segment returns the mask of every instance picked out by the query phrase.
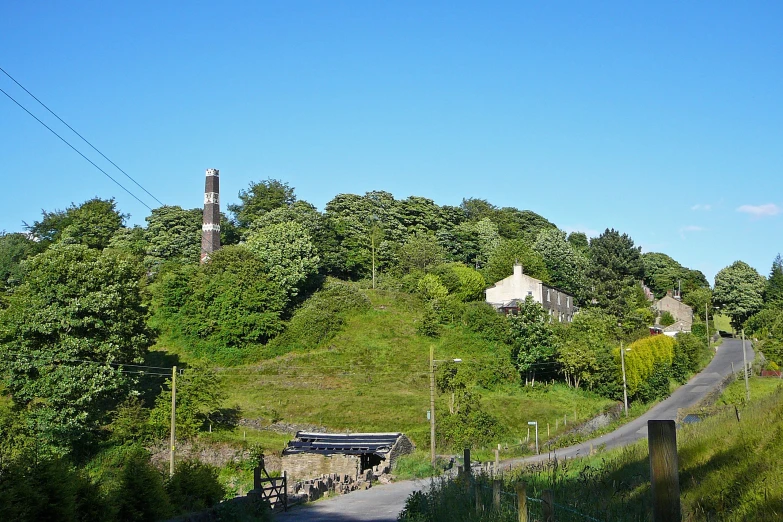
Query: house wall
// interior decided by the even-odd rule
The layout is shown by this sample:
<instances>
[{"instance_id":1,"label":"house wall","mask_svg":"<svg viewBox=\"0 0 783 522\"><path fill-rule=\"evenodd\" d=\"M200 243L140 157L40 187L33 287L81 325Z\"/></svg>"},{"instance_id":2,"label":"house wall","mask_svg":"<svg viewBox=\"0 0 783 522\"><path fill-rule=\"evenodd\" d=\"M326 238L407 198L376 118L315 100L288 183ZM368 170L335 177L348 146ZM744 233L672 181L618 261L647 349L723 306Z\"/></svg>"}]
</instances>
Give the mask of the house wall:
<instances>
[{"instance_id":1,"label":"house wall","mask_svg":"<svg viewBox=\"0 0 783 522\"><path fill-rule=\"evenodd\" d=\"M666 296L654 304L655 309L662 313L662 312L667 311L673 316L676 321L680 321L686 324L688 331L693 321L693 310L687 305L670 296Z\"/></svg>"},{"instance_id":2,"label":"house wall","mask_svg":"<svg viewBox=\"0 0 783 522\"><path fill-rule=\"evenodd\" d=\"M543 301L541 303L545 310L550 311L550 314L554 316L554 321L567 322L571 321L575 310L574 306L573 299L570 295L551 287L543 285L542 290Z\"/></svg>"},{"instance_id":3,"label":"house wall","mask_svg":"<svg viewBox=\"0 0 783 522\"><path fill-rule=\"evenodd\" d=\"M542 282L539 280L523 273L523 269L521 265L516 264L512 275L498 282L493 287L486 289L486 301L496 306L514 299L519 299L524 300L527 295L531 295L536 302L542 303Z\"/></svg>"},{"instance_id":4,"label":"house wall","mask_svg":"<svg viewBox=\"0 0 783 522\"><path fill-rule=\"evenodd\" d=\"M301 454L283 455L281 466L282 470L287 472L289 477L293 481L310 479L334 473L348 475L354 479L358 477L360 472L360 459L358 456L337 454L331 455L326 455L306 453L299 453Z\"/></svg>"}]
</instances>

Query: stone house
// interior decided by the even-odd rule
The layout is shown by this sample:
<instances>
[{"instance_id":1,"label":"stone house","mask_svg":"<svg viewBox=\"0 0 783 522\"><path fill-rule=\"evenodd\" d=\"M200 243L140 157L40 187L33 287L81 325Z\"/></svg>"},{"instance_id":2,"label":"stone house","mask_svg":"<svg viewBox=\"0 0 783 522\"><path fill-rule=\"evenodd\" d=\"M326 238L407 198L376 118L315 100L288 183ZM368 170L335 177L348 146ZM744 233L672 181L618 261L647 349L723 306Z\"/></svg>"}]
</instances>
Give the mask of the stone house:
<instances>
[{"instance_id":1,"label":"stone house","mask_svg":"<svg viewBox=\"0 0 783 522\"><path fill-rule=\"evenodd\" d=\"M486 289L486 302L490 304L496 309L506 314L514 314L518 312L520 303L524 302L527 296L531 296L535 302L540 303L556 321L565 322L570 322L577 310L572 296L562 291L524 273L522 265L515 263L512 275L497 282L491 287Z\"/></svg>"},{"instance_id":2,"label":"stone house","mask_svg":"<svg viewBox=\"0 0 783 522\"><path fill-rule=\"evenodd\" d=\"M690 332L693 321L693 311L691 307L683 303L679 299L672 296L671 291L663 298L653 303L653 308L659 317L664 312L669 312L675 320L674 324L664 328L664 333L679 332Z\"/></svg>"},{"instance_id":3,"label":"stone house","mask_svg":"<svg viewBox=\"0 0 783 522\"><path fill-rule=\"evenodd\" d=\"M403 433L365 433L345 434L311 433L299 431L283 451L281 467L293 481L309 479L333 474L346 475L356 480L368 470L378 473L390 471L399 456L411 453L415 449L413 444Z\"/></svg>"}]
</instances>

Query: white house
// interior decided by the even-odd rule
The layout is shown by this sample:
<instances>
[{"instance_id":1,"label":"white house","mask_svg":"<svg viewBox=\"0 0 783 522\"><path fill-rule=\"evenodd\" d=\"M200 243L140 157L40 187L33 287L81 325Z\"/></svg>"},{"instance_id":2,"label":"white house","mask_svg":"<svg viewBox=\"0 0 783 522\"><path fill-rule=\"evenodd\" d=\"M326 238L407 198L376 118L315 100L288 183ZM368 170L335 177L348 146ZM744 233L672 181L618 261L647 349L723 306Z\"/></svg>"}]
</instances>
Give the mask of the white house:
<instances>
[{"instance_id":1,"label":"white house","mask_svg":"<svg viewBox=\"0 0 783 522\"><path fill-rule=\"evenodd\" d=\"M572 296L524 273L522 265L518 263L514 265L512 275L497 282L485 291L486 295L486 301L498 310L507 313L516 313L519 308L519 303L524 301L530 295L534 301L541 304L556 320L563 322L571 322L576 309Z\"/></svg>"}]
</instances>

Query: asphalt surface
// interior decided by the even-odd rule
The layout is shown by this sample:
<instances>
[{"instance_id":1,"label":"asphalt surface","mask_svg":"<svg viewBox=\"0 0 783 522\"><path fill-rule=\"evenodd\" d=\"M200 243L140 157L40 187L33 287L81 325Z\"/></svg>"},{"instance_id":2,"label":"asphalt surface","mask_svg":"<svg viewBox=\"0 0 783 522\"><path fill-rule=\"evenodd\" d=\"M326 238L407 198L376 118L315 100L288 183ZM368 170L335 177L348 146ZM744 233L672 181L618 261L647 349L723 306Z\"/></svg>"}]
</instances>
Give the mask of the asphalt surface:
<instances>
[{"instance_id":1,"label":"asphalt surface","mask_svg":"<svg viewBox=\"0 0 783 522\"><path fill-rule=\"evenodd\" d=\"M692 407L717 386L732 372L732 362L736 371L741 371L743 363L742 340L724 339L713 359L705 369L675 391L670 397L656 405L643 415L612 432L571 447L562 448L552 452L531 457L503 461L502 467L506 468L525 463L538 462L554 458L569 458L588 455L592 446L595 450L601 447L608 449L626 445L647 437L647 420L678 420L678 410ZM753 361L754 355L750 342L746 342L746 356L749 363Z\"/></svg>"},{"instance_id":2,"label":"asphalt surface","mask_svg":"<svg viewBox=\"0 0 783 522\"><path fill-rule=\"evenodd\" d=\"M501 463L503 469L526 463L541 461L551 458L569 458L589 454L591 446L596 449L602 446L607 449L629 444L647 437L647 420L677 420L679 410L693 406L717 386L731 373L733 362L735 371L741 371L743 361L742 344L740 340L724 339L711 363L701 372L663 401L638 418L610 433L571 447L560 449L554 452L526 458L506 460ZM276 515L276 520L283 522L321 521L326 522L395 522L407 498L412 492L426 488L429 484L429 480L399 482L375 487L341 496L293 507L289 512ZM754 356L750 341L746 345L748 363L752 361Z\"/></svg>"}]
</instances>

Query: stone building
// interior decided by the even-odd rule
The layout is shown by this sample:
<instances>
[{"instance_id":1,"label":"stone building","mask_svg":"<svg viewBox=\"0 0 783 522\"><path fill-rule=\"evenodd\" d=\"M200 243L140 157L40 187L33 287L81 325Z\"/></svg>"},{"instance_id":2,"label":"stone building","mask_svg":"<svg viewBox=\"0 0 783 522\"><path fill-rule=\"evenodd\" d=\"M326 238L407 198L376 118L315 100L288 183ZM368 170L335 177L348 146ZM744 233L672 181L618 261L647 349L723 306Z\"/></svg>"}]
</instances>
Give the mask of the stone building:
<instances>
[{"instance_id":1,"label":"stone building","mask_svg":"<svg viewBox=\"0 0 783 522\"><path fill-rule=\"evenodd\" d=\"M299 431L283 452L281 467L293 481L303 480L333 474L350 476L355 480L369 469L381 474L384 470L391 470L398 457L413 452L414 444L403 433L366 433L344 434L312 433Z\"/></svg>"},{"instance_id":2,"label":"stone building","mask_svg":"<svg viewBox=\"0 0 783 522\"><path fill-rule=\"evenodd\" d=\"M518 312L520 303L524 302L527 296L531 296L535 302L540 303L556 321L565 322L570 322L577 310L572 296L562 291L524 273L522 265L518 263L514 265L512 275L495 283L492 287L486 289L486 301L498 310L507 314L513 314Z\"/></svg>"},{"instance_id":3,"label":"stone building","mask_svg":"<svg viewBox=\"0 0 783 522\"><path fill-rule=\"evenodd\" d=\"M664 328L664 332L690 332L693 321L693 311L691 307L683 303L677 298L673 297L671 291L663 298L653 303L653 309L657 312L658 318L664 312L669 312L675 320L674 324Z\"/></svg>"}]
</instances>

